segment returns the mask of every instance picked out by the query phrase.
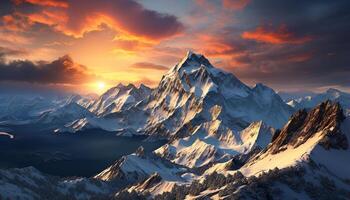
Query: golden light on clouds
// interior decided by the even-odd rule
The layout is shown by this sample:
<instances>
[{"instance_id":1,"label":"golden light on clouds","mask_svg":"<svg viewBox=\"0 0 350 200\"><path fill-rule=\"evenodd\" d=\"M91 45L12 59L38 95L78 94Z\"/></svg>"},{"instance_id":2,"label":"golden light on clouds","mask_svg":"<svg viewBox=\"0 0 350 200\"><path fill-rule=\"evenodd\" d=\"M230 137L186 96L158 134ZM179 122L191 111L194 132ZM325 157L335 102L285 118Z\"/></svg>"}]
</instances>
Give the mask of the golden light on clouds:
<instances>
[{"instance_id":1,"label":"golden light on clouds","mask_svg":"<svg viewBox=\"0 0 350 200\"><path fill-rule=\"evenodd\" d=\"M46 84L77 89L78 92L100 93L118 84L145 84L152 87L157 86L161 77L183 57L188 49L204 55L217 67L230 71L240 78L251 83L262 82L281 88L290 88L289 80L279 77L294 75L295 87L299 87L299 83L308 83L310 88L315 88L314 84L322 85L331 84L348 85L348 77L339 77L348 74L348 57L343 49L346 42L347 22L342 15L337 16L338 11L331 15L321 9L312 14L318 14L320 21L300 20L302 16L310 16L309 12L300 14L300 9L293 10L289 3L274 5L270 7L253 0L223 0L213 1L207 0L185 1L161 1L155 5L153 0L146 1L130 0L117 1L111 0L94 1L90 0L11 0L0 7L0 42L0 61L4 61L4 70L10 72L11 76L3 76L5 81ZM52 62L67 54L73 62L71 67L66 67L64 62ZM2 53L1 49L25 50L26 54ZM46 69L51 64L60 69L60 76L52 72L53 67ZM318 27L318 23L325 23L325 30ZM304 4L312 11L314 4ZM323 20L333 15L337 20ZM35 74L35 78L30 78L28 70ZM83 66L83 70L78 70L76 66ZM345 8L340 1L339 8ZM283 19L283 13L289 14ZM310 79L313 73L318 74ZM267 70L271 76L266 76ZM17 69L11 65L18 65Z\"/></svg>"}]
</instances>

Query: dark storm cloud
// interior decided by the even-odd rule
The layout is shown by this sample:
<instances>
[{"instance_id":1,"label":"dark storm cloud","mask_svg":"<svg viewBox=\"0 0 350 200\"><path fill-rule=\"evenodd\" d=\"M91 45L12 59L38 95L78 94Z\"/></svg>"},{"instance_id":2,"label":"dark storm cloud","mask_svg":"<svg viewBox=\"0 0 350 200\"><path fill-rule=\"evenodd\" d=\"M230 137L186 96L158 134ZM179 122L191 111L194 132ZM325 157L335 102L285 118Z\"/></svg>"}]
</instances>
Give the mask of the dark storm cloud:
<instances>
[{"instance_id":1,"label":"dark storm cloud","mask_svg":"<svg viewBox=\"0 0 350 200\"><path fill-rule=\"evenodd\" d=\"M233 47L242 46L242 41L245 48L240 49L241 51L232 54L232 62L228 62L228 68L242 78L259 82L263 82L283 87L292 85L297 86L303 85L307 87L319 87L333 85L337 85L350 88L350 39L348 36L350 32L350 1L341 0L337 1L283 1L273 0L259 1L250 1L242 13L236 14L240 24L227 27L227 31L221 35L223 41ZM238 42L231 36L235 34L241 34L242 40ZM243 33L251 33L247 38ZM284 30L280 29L284 26Z\"/></svg>"},{"instance_id":2,"label":"dark storm cloud","mask_svg":"<svg viewBox=\"0 0 350 200\"><path fill-rule=\"evenodd\" d=\"M19 60L7 62L3 61L0 62L0 81L5 81L26 82L30 83L51 84L81 84L87 81L92 80L97 78L88 72L87 68L74 62L70 57L66 55L55 60L51 62L47 62L43 61L37 62Z\"/></svg>"}]
</instances>

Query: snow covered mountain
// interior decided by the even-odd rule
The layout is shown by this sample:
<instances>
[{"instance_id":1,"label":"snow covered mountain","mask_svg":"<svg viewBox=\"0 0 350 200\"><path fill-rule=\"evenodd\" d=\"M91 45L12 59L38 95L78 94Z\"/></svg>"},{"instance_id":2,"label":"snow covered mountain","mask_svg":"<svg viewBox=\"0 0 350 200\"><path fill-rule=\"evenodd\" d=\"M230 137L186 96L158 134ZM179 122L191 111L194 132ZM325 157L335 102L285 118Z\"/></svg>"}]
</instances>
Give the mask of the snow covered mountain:
<instances>
[{"instance_id":1,"label":"snow covered mountain","mask_svg":"<svg viewBox=\"0 0 350 200\"><path fill-rule=\"evenodd\" d=\"M98 115L102 116L123 110L125 110L135 105L140 101L146 98L150 95L151 89L146 86L142 84L137 88L132 84L126 85L120 84L110 89L103 94L94 102L88 107L90 111Z\"/></svg>"},{"instance_id":2,"label":"snow covered mountain","mask_svg":"<svg viewBox=\"0 0 350 200\"><path fill-rule=\"evenodd\" d=\"M6 101L10 104L1 104L0 108L5 111L0 121L9 122L13 121L27 123L39 123L43 124L55 121L50 127L62 132L67 131L74 132L85 129L98 128L110 131L116 131L120 135L149 135L155 138L163 137L168 138L181 138L192 134L198 126L219 124L217 131L226 131L238 132L247 127L250 123L261 120L268 125L277 128L282 126L293 112L293 108L289 106L270 88L261 84L257 84L252 88L244 84L232 74L216 68L202 55L188 52L183 59L165 74L156 88L152 90L141 84L138 88L131 84L126 86L121 84L108 90L97 99L76 95L56 100L44 99L36 99L29 101L19 102L15 100ZM20 107L12 105L22 105Z\"/></svg>"},{"instance_id":3,"label":"snow covered mountain","mask_svg":"<svg viewBox=\"0 0 350 200\"><path fill-rule=\"evenodd\" d=\"M117 194L117 199L134 198L169 199L276 199L348 199L350 192L349 182L350 178L348 167L350 160L350 148L349 144L350 132L350 118L345 118L342 108L339 104L326 101L309 111L301 110L293 115L281 131L274 135L270 144L263 150L248 157L243 165L236 169L232 169L233 160L215 163L198 176L193 175L191 184L176 184L172 189L161 192L155 190L155 187L164 185L166 181L161 180L157 174L153 174L147 179Z\"/></svg>"},{"instance_id":4,"label":"snow covered mountain","mask_svg":"<svg viewBox=\"0 0 350 200\"><path fill-rule=\"evenodd\" d=\"M145 121L146 117L144 111L135 109L135 106L140 103L148 97L153 90L142 84L138 88L132 84L126 86L122 84L118 84L117 86L108 90L95 100L91 101L87 104L80 104L88 110L85 112L91 112L91 114L87 115L78 116L63 126L58 126L55 132L74 132L92 128L99 128L104 130L117 132L118 135L130 136L139 134L135 129L127 127L129 123L139 124L136 120L141 120ZM130 111L133 115L129 114Z\"/></svg>"},{"instance_id":5,"label":"snow covered mountain","mask_svg":"<svg viewBox=\"0 0 350 200\"><path fill-rule=\"evenodd\" d=\"M44 112L53 108L59 103L56 101L50 101L44 98L40 97L32 97L12 96L8 96L6 97L2 97L0 102L0 120L3 121L9 121L16 122L30 119L38 116Z\"/></svg>"},{"instance_id":6,"label":"snow covered mountain","mask_svg":"<svg viewBox=\"0 0 350 200\"><path fill-rule=\"evenodd\" d=\"M35 122L36 124L45 125L46 129L50 127L54 129L54 128L61 127L77 119L90 117L94 117L94 114L87 110L86 108L79 104L75 102L71 102L69 103L64 105L57 108L55 108L46 112L42 113L39 117Z\"/></svg>"},{"instance_id":7,"label":"snow covered mountain","mask_svg":"<svg viewBox=\"0 0 350 200\"><path fill-rule=\"evenodd\" d=\"M94 96L69 95L71 96L46 97L36 96L8 96L0 97L0 123L5 124L21 124L42 123L40 122L49 123L54 121L50 121L48 115L56 116L55 120L69 122L74 119L79 119L83 117L82 112L87 113L87 108L90 103L94 101ZM63 123L56 123L57 126L54 126L55 129ZM69 117L63 114L64 110L68 113ZM62 114L56 113L58 112Z\"/></svg>"},{"instance_id":8,"label":"snow covered mountain","mask_svg":"<svg viewBox=\"0 0 350 200\"><path fill-rule=\"evenodd\" d=\"M285 199L348 199L350 192L349 180L350 174L347 168L350 162L350 150L349 146L350 132L350 119L345 117L339 104L327 101L320 104L309 112L305 110L301 110L293 115L291 119L277 135L273 137L271 144L264 150L249 159L242 167L237 170L230 170L226 167L228 163L218 163L206 171L207 176L206 179L215 179L211 182L197 185L199 192L192 192L188 189L195 186L193 184L188 188L182 188L182 192L187 193L186 198L212 197L218 198L249 199L259 196L263 199L269 199L269 197ZM221 172L223 175L216 174Z\"/></svg>"},{"instance_id":9,"label":"snow covered mountain","mask_svg":"<svg viewBox=\"0 0 350 200\"><path fill-rule=\"evenodd\" d=\"M302 97L304 98L299 98L289 101L288 104L293 107L297 109L307 108L311 108L315 106L324 101L329 100L335 101L340 103L340 104L343 108L346 115L350 115L350 94L336 89L331 88L326 91L326 92L310 96Z\"/></svg>"},{"instance_id":10,"label":"snow covered mountain","mask_svg":"<svg viewBox=\"0 0 350 200\"><path fill-rule=\"evenodd\" d=\"M272 89L258 83L255 87L251 88L244 84L232 74L223 71L211 65L209 61L202 55L188 52L181 62L174 66L168 73L164 75L158 86L151 95L145 107L150 116L146 125L145 130L147 134L159 134L159 132L168 135L182 135L186 132L189 132L190 127L194 127L214 119L219 121L223 125L234 131L239 131L248 126L251 122L261 120L271 126L279 128L286 122L292 111Z\"/></svg>"},{"instance_id":11,"label":"snow covered mountain","mask_svg":"<svg viewBox=\"0 0 350 200\"><path fill-rule=\"evenodd\" d=\"M135 101L136 97L130 95L130 91L137 91L132 85L126 86L121 85L111 89L101 96L99 100L94 103L90 110L101 116L97 119L82 119L74 125L81 129L95 127L120 132L122 135L125 130L126 135L135 134L139 134L150 135L156 138L162 137L169 138L179 138L191 135L197 126L201 126L205 123L220 124L220 131L225 129L236 132L240 131L247 127L252 122L261 120L268 125L278 128L282 126L293 112L293 108L289 106L269 87L259 84L251 88L243 83L232 74L223 71L215 67L202 55L188 52L184 58L164 75L159 84L147 97L140 95L139 102ZM141 94L148 94L149 90L147 90Z\"/></svg>"}]
</instances>

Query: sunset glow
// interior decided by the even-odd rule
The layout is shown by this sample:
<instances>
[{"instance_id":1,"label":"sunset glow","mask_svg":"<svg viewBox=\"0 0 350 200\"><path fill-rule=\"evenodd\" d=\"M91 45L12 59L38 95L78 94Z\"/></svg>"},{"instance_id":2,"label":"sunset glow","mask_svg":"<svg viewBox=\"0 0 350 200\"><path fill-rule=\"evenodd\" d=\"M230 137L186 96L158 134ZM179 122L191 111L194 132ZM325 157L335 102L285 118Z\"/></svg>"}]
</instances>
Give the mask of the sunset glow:
<instances>
[{"instance_id":1,"label":"sunset glow","mask_svg":"<svg viewBox=\"0 0 350 200\"><path fill-rule=\"evenodd\" d=\"M106 86L104 82L97 82L97 88L100 92L101 91L105 90Z\"/></svg>"},{"instance_id":2,"label":"sunset glow","mask_svg":"<svg viewBox=\"0 0 350 200\"><path fill-rule=\"evenodd\" d=\"M189 49L205 55L218 67L233 73L245 82L252 85L258 82L263 82L279 90L297 90L301 86L309 90L321 90L330 86L349 90L349 84L347 62L349 57L345 56L337 45L346 44L345 35L349 31L341 24L347 24L343 17L337 15L345 6L340 3L334 3L334 17L325 21L331 14L322 10L322 6L305 4L277 3L269 2L263 3L252 0L220 0L216 1L202 0L186 1L128 0L118 1L104 0L100 1L82 0L5 0L0 9L0 59L6 72L18 74L1 77L3 81L45 84L60 86L73 85L67 90L90 92L98 92L107 88L101 85L85 87L93 82L102 82L109 86L132 83L137 85L143 83L152 87L156 86L164 73L180 60ZM46 69L44 63L52 63L61 74L45 76L46 71L36 70L32 78L22 78L21 71L26 72L26 65L22 64L23 69L13 72L15 61L29 61L38 67L34 69ZM324 23L322 27L329 27L320 30L319 23ZM304 16L304 20L300 20L297 16ZM293 79L293 83L285 76ZM284 13L291 13L287 17ZM41 77L48 77L44 81Z\"/></svg>"}]
</instances>

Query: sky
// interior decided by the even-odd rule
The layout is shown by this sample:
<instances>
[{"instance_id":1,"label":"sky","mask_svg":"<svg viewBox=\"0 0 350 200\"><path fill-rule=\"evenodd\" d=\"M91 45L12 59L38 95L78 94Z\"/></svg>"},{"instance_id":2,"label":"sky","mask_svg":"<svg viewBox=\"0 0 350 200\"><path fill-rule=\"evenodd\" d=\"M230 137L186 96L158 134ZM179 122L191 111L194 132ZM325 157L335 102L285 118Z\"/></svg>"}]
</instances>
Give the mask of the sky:
<instances>
[{"instance_id":1,"label":"sky","mask_svg":"<svg viewBox=\"0 0 350 200\"><path fill-rule=\"evenodd\" d=\"M164 73L175 64L190 50L205 55L217 67L231 72L248 85L261 82L279 91L308 91L319 92L331 87L350 92L350 0L316 0L310 1L296 0L184 0L58 0L0 0L0 91L11 90L50 90L54 89L82 93L101 93L109 87L122 83L144 84L152 87L156 86Z\"/></svg>"}]
</instances>

